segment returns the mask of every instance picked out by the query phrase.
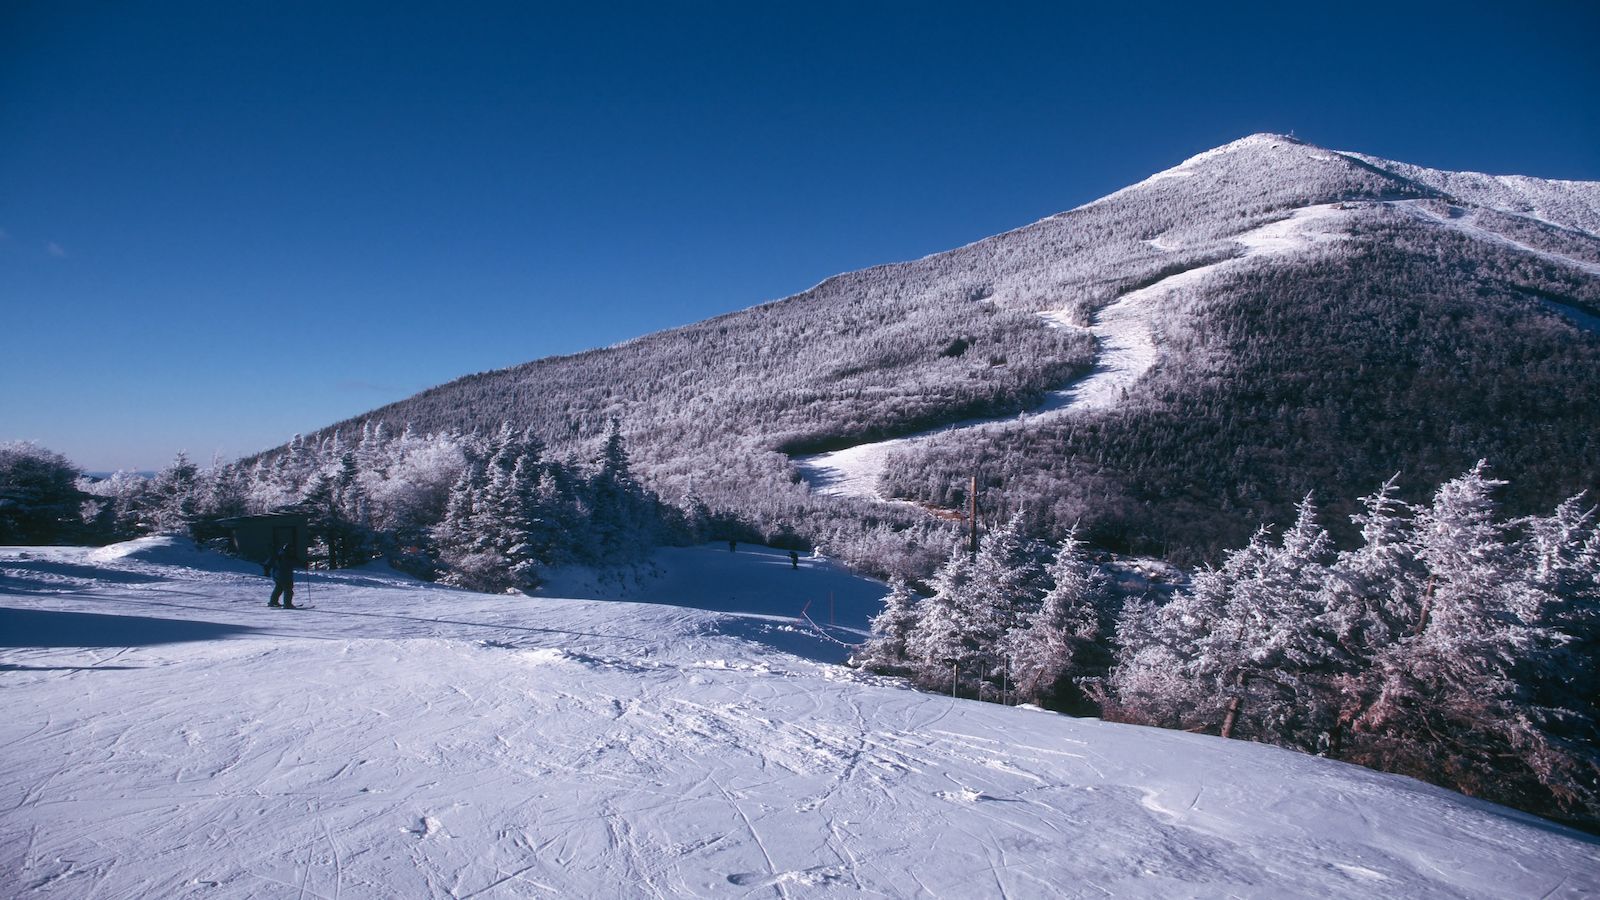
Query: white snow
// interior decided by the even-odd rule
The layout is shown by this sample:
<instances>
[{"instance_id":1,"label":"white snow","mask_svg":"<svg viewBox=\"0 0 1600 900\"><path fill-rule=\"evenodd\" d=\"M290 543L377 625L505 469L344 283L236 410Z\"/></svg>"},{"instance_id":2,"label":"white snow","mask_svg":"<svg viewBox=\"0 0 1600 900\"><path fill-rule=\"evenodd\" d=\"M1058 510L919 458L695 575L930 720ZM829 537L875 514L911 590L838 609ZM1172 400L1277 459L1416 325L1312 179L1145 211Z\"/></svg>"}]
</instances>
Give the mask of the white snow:
<instances>
[{"instance_id":1,"label":"white snow","mask_svg":"<svg viewBox=\"0 0 1600 900\"><path fill-rule=\"evenodd\" d=\"M1008 423L1036 423L1062 415L1104 410L1117 405L1126 390L1154 365L1159 355L1153 331L1155 318L1175 306L1179 296L1225 267L1236 267L1252 259L1298 253L1343 238L1339 227L1344 215L1335 203L1300 208L1285 218L1243 233L1232 239L1244 247L1241 255L1174 274L1142 289L1130 291L1099 311L1090 329L1099 347L1092 372L1062 390L1050 392L1043 404L1018 416L969 420L898 438L861 444L841 450L794 458L793 463L812 489L819 494L879 499L876 485L891 454L952 431ZM1074 327L1069 309L1040 313L1050 327Z\"/></svg>"},{"instance_id":2,"label":"white snow","mask_svg":"<svg viewBox=\"0 0 1600 900\"><path fill-rule=\"evenodd\" d=\"M1177 165L1157 172L1134 184L1108 195L1112 197L1138 189L1160 181L1193 177L1195 170L1206 162L1239 152L1273 146L1282 142L1284 138L1267 134L1252 134L1220 146L1203 151L1184 160ZM1092 202L1102 202L1106 197Z\"/></svg>"},{"instance_id":3,"label":"white snow","mask_svg":"<svg viewBox=\"0 0 1600 900\"><path fill-rule=\"evenodd\" d=\"M7 711L0 723L0 870L7 895L91 897L1046 897L1576 897L1600 891L1600 846L1593 838L1419 783L1268 747L927 695L809 658L829 646L793 613L808 601L812 620L832 592L836 618L859 622L858 600L882 589L821 562L720 547L662 551L629 596L698 605L473 595L414 582L381 568L316 575L300 591L316 608L298 613L265 609L268 582L251 567L156 539L110 549L0 549L0 675Z\"/></svg>"},{"instance_id":4,"label":"white snow","mask_svg":"<svg viewBox=\"0 0 1600 900\"><path fill-rule=\"evenodd\" d=\"M1174 307L1184 293L1223 270L1263 257L1293 254L1343 238L1340 228L1341 212L1334 204L1311 206L1295 210L1290 216L1245 232L1232 239L1244 248L1242 255L1176 273L1149 286L1126 293L1099 312L1091 329L1100 346L1094 370L1064 392L1068 400L1059 408L1069 413L1111 408L1119 402L1124 392L1154 365L1159 355L1153 331L1155 318ZM1059 312L1053 322L1060 323Z\"/></svg>"}]
</instances>

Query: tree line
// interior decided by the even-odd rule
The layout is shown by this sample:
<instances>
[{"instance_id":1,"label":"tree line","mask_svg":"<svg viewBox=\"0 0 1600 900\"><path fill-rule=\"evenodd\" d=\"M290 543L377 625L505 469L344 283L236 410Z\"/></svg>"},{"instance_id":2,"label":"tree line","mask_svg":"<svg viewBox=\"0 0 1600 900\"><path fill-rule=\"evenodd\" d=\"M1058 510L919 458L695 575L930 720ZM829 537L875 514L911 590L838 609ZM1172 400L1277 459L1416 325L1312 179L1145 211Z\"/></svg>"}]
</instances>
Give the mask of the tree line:
<instances>
[{"instance_id":1,"label":"tree line","mask_svg":"<svg viewBox=\"0 0 1600 900\"><path fill-rule=\"evenodd\" d=\"M339 432L310 441L297 437L280 453L202 470L183 453L153 477L120 472L103 479L88 479L62 455L26 442L0 445L0 543L106 542L159 533L186 534L224 547L222 520L244 515L291 511L306 516L312 540L310 552L318 566L345 567L382 557L419 576L481 591L527 590L538 585L540 570L559 565L619 566L637 562L658 545L706 540L737 528L692 494L667 503L635 479L620 426L614 424L589 460L572 454L552 459L532 432L506 424L489 436L448 432L392 434L376 423L348 440Z\"/></svg>"},{"instance_id":2,"label":"tree line","mask_svg":"<svg viewBox=\"0 0 1600 900\"><path fill-rule=\"evenodd\" d=\"M890 457L880 484L882 494L957 509L975 471L985 498L1029 509L1029 531L1060 536L1076 524L1093 544L1194 566L1244 542L1260 521L1286 521L1300 498L1313 488L1334 500L1336 538L1355 537L1345 522L1355 497L1399 467L1417 487L1439 483L1482 457L1521 473L1503 500L1517 514L1531 513L1579 491L1600 489L1600 405L1592 401L1600 376L1600 342L1573 314L1600 314L1600 281L1578 271L1444 229L1418 229L1408 216L1380 205L1358 211L1350 236L1314 259L1239 265L1167 312L1157 326L1162 358L1117 406L1104 412L1021 426L996 426L947 434Z\"/></svg>"},{"instance_id":3,"label":"tree line","mask_svg":"<svg viewBox=\"0 0 1600 900\"><path fill-rule=\"evenodd\" d=\"M1021 535L1020 518L986 536L975 553L958 545L928 583L929 595L918 600L903 582L895 582L855 663L881 672L906 675L925 688L988 700L1031 703L1123 721L1257 740L1404 774L1594 829L1600 826L1600 536L1595 509L1572 497L1547 514L1505 518L1496 495L1505 485L1481 462L1438 488L1429 503L1399 501L1394 478L1363 499L1350 519L1361 537L1350 550L1337 550L1309 494L1299 502L1293 524L1277 539L1264 527L1215 566L1201 566L1186 586L1170 593L1121 591L1074 536L1053 550Z\"/></svg>"}]
</instances>

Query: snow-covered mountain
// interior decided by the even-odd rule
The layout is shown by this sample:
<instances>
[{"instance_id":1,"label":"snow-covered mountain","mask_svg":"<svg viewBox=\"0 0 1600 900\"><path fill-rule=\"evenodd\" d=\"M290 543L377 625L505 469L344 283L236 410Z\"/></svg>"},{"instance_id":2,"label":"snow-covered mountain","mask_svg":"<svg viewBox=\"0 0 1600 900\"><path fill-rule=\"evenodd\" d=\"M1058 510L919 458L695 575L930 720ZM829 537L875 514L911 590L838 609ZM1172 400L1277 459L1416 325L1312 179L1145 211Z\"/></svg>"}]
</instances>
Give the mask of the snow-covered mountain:
<instances>
[{"instance_id":1,"label":"snow-covered mountain","mask_svg":"<svg viewBox=\"0 0 1600 900\"><path fill-rule=\"evenodd\" d=\"M1398 470L1419 490L1488 457L1514 483L1509 510L1533 511L1600 483L1600 257L1600 184L1437 171L1261 133L1209 151L1090 204L949 252L838 276L793 297L598 350L465 377L337 426L487 430L506 420L535 426L557 451L589 442L619 418L643 476L668 499L690 491L773 532L792 531L847 548L874 543L874 529L906 534L926 547L939 524L916 507L959 509L975 470L991 507L1028 507L1035 529L1055 532L1080 521L1101 544L1189 559L1240 543L1261 520L1287 521L1293 501L1316 489L1338 522L1350 502Z\"/></svg>"},{"instance_id":2,"label":"snow-covered mountain","mask_svg":"<svg viewBox=\"0 0 1600 900\"><path fill-rule=\"evenodd\" d=\"M1247 742L1100 722L917 692L831 665L882 588L818 560L709 547L662 550L645 578L619 586L559 572L548 597L482 596L420 583L381 568L315 574L300 589L312 610L268 612L260 570L165 537L100 548L0 548L0 679L7 701L0 722L0 894L48 897L838 897L1580 897L1600 892L1600 845L1591 837L1415 781Z\"/></svg>"}]
</instances>

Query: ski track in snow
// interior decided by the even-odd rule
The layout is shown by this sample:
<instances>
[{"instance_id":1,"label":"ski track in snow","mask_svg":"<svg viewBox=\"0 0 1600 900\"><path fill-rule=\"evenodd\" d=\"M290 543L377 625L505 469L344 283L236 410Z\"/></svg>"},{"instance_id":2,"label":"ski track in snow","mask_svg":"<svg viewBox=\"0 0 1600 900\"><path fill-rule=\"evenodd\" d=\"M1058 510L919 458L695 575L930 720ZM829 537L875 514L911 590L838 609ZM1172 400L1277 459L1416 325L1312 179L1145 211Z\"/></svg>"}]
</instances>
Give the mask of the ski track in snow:
<instances>
[{"instance_id":1,"label":"ski track in snow","mask_svg":"<svg viewBox=\"0 0 1600 900\"><path fill-rule=\"evenodd\" d=\"M814 492L825 495L879 499L876 486L890 454L953 431L1001 424L1036 423L1060 416L1109 409L1118 403L1126 390L1154 365L1159 354L1152 332L1153 319L1173 303L1172 298L1223 269L1267 256L1289 254L1342 238L1329 224L1342 216L1334 203L1300 208L1288 217L1244 233L1232 239L1244 247L1242 255L1176 273L1144 288L1128 292L1100 311L1090 329L1099 346L1092 371L1065 389L1048 393L1044 404L1018 416L966 420L908 436L853 446L841 450L794 458L793 463ZM1040 313L1051 327L1073 328L1067 309ZM1163 252L1173 250L1158 237L1147 242Z\"/></svg>"},{"instance_id":2,"label":"ski track in snow","mask_svg":"<svg viewBox=\"0 0 1600 900\"><path fill-rule=\"evenodd\" d=\"M737 613L659 604L477 595L425 585L382 570L316 574L305 587L319 609L298 614L264 609L268 581L246 567L160 539L135 542L131 555L60 548L0 549L0 680L7 702L0 728L0 867L8 895L155 897L904 897L1576 897L1600 891L1600 842L1544 822L1404 779L1246 742L1118 725L924 694L747 640L749 618L792 621L791 608L822 594L882 588L811 559L794 572L782 554L697 548L660 552L657 577L621 593L641 599L688 592Z\"/></svg>"}]
</instances>

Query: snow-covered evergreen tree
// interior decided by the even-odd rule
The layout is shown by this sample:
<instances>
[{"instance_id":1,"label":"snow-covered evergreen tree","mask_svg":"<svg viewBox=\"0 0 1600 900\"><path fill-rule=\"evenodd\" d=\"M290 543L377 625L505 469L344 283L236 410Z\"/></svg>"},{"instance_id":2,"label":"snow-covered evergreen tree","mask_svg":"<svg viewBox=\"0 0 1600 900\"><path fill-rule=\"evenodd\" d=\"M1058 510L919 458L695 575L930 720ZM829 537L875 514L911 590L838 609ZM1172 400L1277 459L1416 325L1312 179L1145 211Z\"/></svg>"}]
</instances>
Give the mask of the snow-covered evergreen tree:
<instances>
[{"instance_id":1,"label":"snow-covered evergreen tree","mask_svg":"<svg viewBox=\"0 0 1600 900\"><path fill-rule=\"evenodd\" d=\"M974 560L968 614L972 630L967 638L982 648L978 664L984 678L1001 679L1008 669L1009 638L1038 608L1049 583L1044 564L1045 552L1043 547L1023 533L1023 514L1019 512L1002 525L984 535Z\"/></svg>"},{"instance_id":2,"label":"snow-covered evergreen tree","mask_svg":"<svg viewBox=\"0 0 1600 900\"><path fill-rule=\"evenodd\" d=\"M246 482L243 473L237 466L224 463L220 456L214 456L210 470L204 473L202 495L198 510L202 516L216 518L244 515L247 510Z\"/></svg>"},{"instance_id":3,"label":"snow-covered evergreen tree","mask_svg":"<svg viewBox=\"0 0 1600 900\"><path fill-rule=\"evenodd\" d=\"M907 654L916 669L918 682L929 687L948 688L952 679L980 677L993 651L979 644L980 628L971 615L974 562L968 550L958 541L931 580L932 594L915 605L916 625L907 638Z\"/></svg>"},{"instance_id":4,"label":"snow-covered evergreen tree","mask_svg":"<svg viewBox=\"0 0 1600 900\"><path fill-rule=\"evenodd\" d=\"M442 580L448 583L457 583L461 563L477 552L474 522L478 509L478 473L471 464L463 468L449 493L443 518L432 529L432 535L441 559L451 570Z\"/></svg>"},{"instance_id":5,"label":"snow-covered evergreen tree","mask_svg":"<svg viewBox=\"0 0 1600 900\"><path fill-rule=\"evenodd\" d=\"M1363 510L1350 518L1359 527L1363 543L1353 551L1340 554L1332 567L1326 621L1345 654L1364 668L1377 653L1417 626L1423 574L1411 543L1411 522L1406 505L1398 500L1398 475L1387 480L1378 491L1361 499Z\"/></svg>"},{"instance_id":6,"label":"snow-covered evergreen tree","mask_svg":"<svg viewBox=\"0 0 1600 900\"><path fill-rule=\"evenodd\" d=\"M592 539L592 561L604 565L624 562L637 558L645 547L654 545L655 537L651 532L653 510L646 510L647 498L631 473L626 446L619 421L613 419L587 487L590 511L588 529Z\"/></svg>"},{"instance_id":7,"label":"snow-covered evergreen tree","mask_svg":"<svg viewBox=\"0 0 1600 900\"><path fill-rule=\"evenodd\" d=\"M895 577L889 582L890 592L884 599L884 608L870 621L871 636L851 658L852 665L880 672L893 672L906 670L908 660L908 641L918 621L917 598L903 578Z\"/></svg>"},{"instance_id":8,"label":"snow-covered evergreen tree","mask_svg":"<svg viewBox=\"0 0 1600 900\"><path fill-rule=\"evenodd\" d=\"M1494 491L1506 483L1490 477L1482 460L1473 469L1440 487L1431 505L1417 512L1412 546L1427 575L1415 635L1388 647L1376 660L1377 695L1357 723L1368 735L1364 752L1391 769L1453 783L1470 792L1491 794L1516 780L1505 761L1518 758L1533 761L1525 777L1547 783L1559 781L1566 792L1592 790L1596 760L1593 750L1573 758L1571 744L1554 738L1546 723L1564 714L1538 704L1539 684L1548 680L1547 667L1561 657L1561 648L1579 637L1560 627L1561 597L1539 575L1557 572L1561 553L1549 550L1566 542L1559 533L1575 525L1570 510L1535 528L1532 549L1517 546L1506 523L1499 521ZM1565 714L1593 720L1593 698Z\"/></svg>"},{"instance_id":9,"label":"snow-covered evergreen tree","mask_svg":"<svg viewBox=\"0 0 1600 900\"><path fill-rule=\"evenodd\" d=\"M1038 702L1052 697L1060 685L1088 675L1106 664L1102 631L1109 603L1104 576L1085 552L1085 547L1074 530L1059 547L1046 573L1051 585L1037 610L1027 616L1024 626L1012 632L1009 643L1016 696L1022 702Z\"/></svg>"},{"instance_id":10,"label":"snow-covered evergreen tree","mask_svg":"<svg viewBox=\"0 0 1600 900\"><path fill-rule=\"evenodd\" d=\"M65 539L72 533L80 520L80 508L85 496L77 467L60 454L30 442L2 442L0 446L0 544L48 543ZM104 513L103 507L95 507L91 513Z\"/></svg>"},{"instance_id":11,"label":"snow-covered evergreen tree","mask_svg":"<svg viewBox=\"0 0 1600 900\"><path fill-rule=\"evenodd\" d=\"M188 533L199 513L201 500L199 469L181 450L169 466L156 475L152 487L152 504L146 512L149 530L164 533Z\"/></svg>"},{"instance_id":12,"label":"snow-covered evergreen tree","mask_svg":"<svg viewBox=\"0 0 1600 900\"><path fill-rule=\"evenodd\" d=\"M1188 724L1213 726L1230 735L1240 726L1252 737L1311 749L1330 739L1341 708L1336 680L1349 664L1336 638L1336 628L1328 620L1333 552L1328 535L1316 522L1316 507L1309 495L1300 503L1296 520L1277 547L1262 528L1245 547L1227 555L1220 569L1205 568L1195 574L1190 588L1140 625L1148 632L1126 638L1111 685L1164 716L1176 715ZM1179 689L1174 683L1175 675L1186 683Z\"/></svg>"},{"instance_id":13,"label":"snow-covered evergreen tree","mask_svg":"<svg viewBox=\"0 0 1600 900\"><path fill-rule=\"evenodd\" d=\"M1214 703L1214 694L1209 692L1202 698L1196 691L1197 682L1186 673L1195 638L1193 625L1180 613L1182 602L1204 589L1202 583L1215 578L1214 570L1204 569L1196 575L1193 590L1162 607L1145 593L1125 599L1115 627L1114 665L1095 696L1105 713L1116 719L1169 727L1182 727L1199 702Z\"/></svg>"}]
</instances>

